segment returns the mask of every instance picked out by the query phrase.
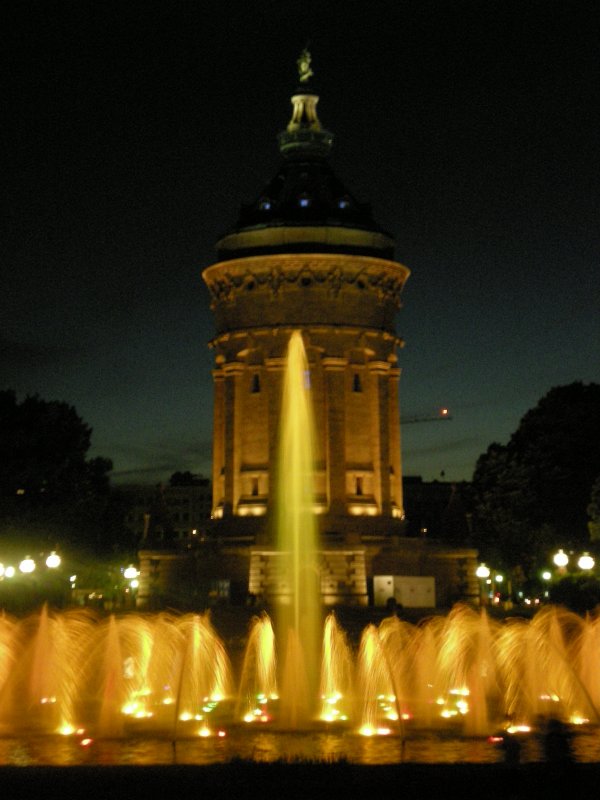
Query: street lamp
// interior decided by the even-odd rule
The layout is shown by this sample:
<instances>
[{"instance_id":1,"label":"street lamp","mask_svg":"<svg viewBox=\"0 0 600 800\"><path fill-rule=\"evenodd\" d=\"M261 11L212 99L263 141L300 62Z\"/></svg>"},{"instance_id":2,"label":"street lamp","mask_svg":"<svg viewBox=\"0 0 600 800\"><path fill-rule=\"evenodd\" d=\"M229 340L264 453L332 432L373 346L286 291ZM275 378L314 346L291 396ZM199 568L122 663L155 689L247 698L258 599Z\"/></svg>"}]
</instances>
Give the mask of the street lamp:
<instances>
[{"instance_id":1,"label":"street lamp","mask_svg":"<svg viewBox=\"0 0 600 800\"><path fill-rule=\"evenodd\" d=\"M584 553L578 560L578 565L581 570L589 571L593 569L595 565L594 559L588 553Z\"/></svg>"},{"instance_id":2,"label":"street lamp","mask_svg":"<svg viewBox=\"0 0 600 800\"><path fill-rule=\"evenodd\" d=\"M139 576L139 572L134 565L130 565L124 570L123 575L126 580L134 580Z\"/></svg>"},{"instance_id":3,"label":"street lamp","mask_svg":"<svg viewBox=\"0 0 600 800\"><path fill-rule=\"evenodd\" d=\"M477 568L475 574L480 580L480 603L485 605L485 581L489 578L490 574L490 569L482 562Z\"/></svg>"},{"instance_id":4,"label":"street lamp","mask_svg":"<svg viewBox=\"0 0 600 800\"><path fill-rule=\"evenodd\" d=\"M48 556L45 561L46 565L49 569L55 569L59 567L61 563L61 559L59 555L53 550Z\"/></svg>"},{"instance_id":5,"label":"street lamp","mask_svg":"<svg viewBox=\"0 0 600 800\"><path fill-rule=\"evenodd\" d=\"M26 574L30 574L35 570L36 566L35 562L30 556L26 556L19 564L19 569L22 573Z\"/></svg>"},{"instance_id":6,"label":"street lamp","mask_svg":"<svg viewBox=\"0 0 600 800\"><path fill-rule=\"evenodd\" d=\"M544 598L549 599L549 590L548 586L552 578L552 573L548 570L546 570L541 573L541 579L545 582L546 586L544 590Z\"/></svg>"},{"instance_id":7,"label":"street lamp","mask_svg":"<svg viewBox=\"0 0 600 800\"><path fill-rule=\"evenodd\" d=\"M559 573L564 574L566 571L566 567L569 561L569 557L561 548L557 552L553 557L553 562L558 568Z\"/></svg>"},{"instance_id":8,"label":"street lamp","mask_svg":"<svg viewBox=\"0 0 600 800\"><path fill-rule=\"evenodd\" d=\"M475 573L477 577L481 579L485 579L489 577L490 573L490 569L482 562L477 568Z\"/></svg>"},{"instance_id":9,"label":"street lamp","mask_svg":"<svg viewBox=\"0 0 600 800\"><path fill-rule=\"evenodd\" d=\"M492 588L493 600L495 604L499 603L501 594L500 589L502 584L504 580L504 576L501 574L495 574L493 580Z\"/></svg>"}]
</instances>

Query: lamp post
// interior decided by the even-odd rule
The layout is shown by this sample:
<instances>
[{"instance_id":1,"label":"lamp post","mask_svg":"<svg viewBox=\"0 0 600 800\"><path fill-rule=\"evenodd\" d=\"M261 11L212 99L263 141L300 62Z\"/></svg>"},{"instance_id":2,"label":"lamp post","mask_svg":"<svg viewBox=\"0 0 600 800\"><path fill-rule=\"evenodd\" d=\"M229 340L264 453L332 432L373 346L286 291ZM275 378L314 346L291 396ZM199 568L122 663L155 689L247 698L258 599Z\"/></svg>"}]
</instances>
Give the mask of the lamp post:
<instances>
[{"instance_id":1,"label":"lamp post","mask_svg":"<svg viewBox=\"0 0 600 800\"><path fill-rule=\"evenodd\" d=\"M553 558L553 562L558 569L558 573L562 575L566 574L566 567L569 561L569 557L561 548L554 554Z\"/></svg>"},{"instance_id":2,"label":"lamp post","mask_svg":"<svg viewBox=\"0 0 600 800\"><path fill-rule=\"evenodd\" d=\"M493 587L492 585L494 603L500 603L500 591L505 577L501 574L497 573L494 577ZM496 598L496 591L498 588L498 598Z\"/></svg>"},{"instance_id":3,"label":"lamp post","mask_svg":"<svg viewBox=\"0 0 600 800\"><path fill-rule=\"evenodd\" d=\"M123 577L127 580L129 584L125 589L125 594L126 604L135 607L137 590L139 586L139 580L138 580L140 573L138 569L131 563L123 572Z\"/></svg>"},{"instance_id":4,"label":"lamp post","mask_svg":"<svg viewBox=\"0 0 600 800\"><path fill-rule=\"evenodd\" d=\"M486 605L485 590L485 581L489 578L490 574L490 569L482 562L477 568L475 574L479 578L480 582L480 605Z\"/></svg>"}]
</instances>

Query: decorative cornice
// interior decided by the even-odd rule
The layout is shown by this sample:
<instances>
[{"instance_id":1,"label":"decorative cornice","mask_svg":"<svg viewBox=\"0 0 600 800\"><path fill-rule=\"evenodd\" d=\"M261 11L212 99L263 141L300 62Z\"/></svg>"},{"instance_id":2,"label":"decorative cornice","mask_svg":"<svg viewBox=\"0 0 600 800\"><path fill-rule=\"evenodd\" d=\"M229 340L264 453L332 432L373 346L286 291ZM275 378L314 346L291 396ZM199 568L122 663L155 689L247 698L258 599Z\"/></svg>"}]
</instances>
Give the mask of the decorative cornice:
<instances>
[{"instance_id":1,"label":"decorative cornice","mask_svg":"<svg viewBox=\"0 0 600 800\"><path fill-rule=\"evenodd\" d=\"M348 364L348 358L330 356L326 356L322 358L321 363L325 371L337 371L341 372L344 371Z\"/></svg>"},{"instance_id":2,"label":"decorative cornice","mask_svg":"<svg viewBox=\"0 0 600 800\"><path fill-rule=\"evenodd\" d=\"M310 336L317 337L332 334L356 337L356 348L370 350L368 344L373 344L375 340L381 340L393 342L394 347L401 348L405 345L403 339L384 330L344 325L332 325L321 324L301 326L309 339L310 347L320 349L315 343L310 343ZM272 340L274 336L281 335L287 337L299 326L282 326L270 327L253 327L234 332L227 331L218 335L208 343L209 348L216 349L235 339L245 340L250 334L258 347L261 343L260 339L268 339ZM224 363L225 357L217 354L216 359L217 363ZM274 359L266 359L265 363L272 361L277 362L285 359L272 358Z\"/></svg>"},{"instance_id":3,"label":"decorative cornice","mask_svg":"<svg viewBox=\"0 0 600 800\"><path fill-rule=\"evenodd\" d=\"M300 286L307 288L312 285L325 289L332 296L337 296L342 288L347 286L376 293L378 301L389 301L399 308L401 291L410 271L400 263L390 260L361 256L343 255L309 254L289 256L260 256L219 262L204 270L203 277L211 294L213 308L219 304L232 302L239 291L268 290L275 299L281 290L287 287Z\"/></svg>"},{"instance_id":4,"label":"decorative cornice","mask_svg":"<svg viewBox=\"0 0 600 800\"><path fill-rule=\"evenodd\" d=\"M391 368L391 366L389 362L378 360L372 360L367 363L367 366L371 373L376 374L385 374L389 372Z\"/></svg>"}]
</instances>

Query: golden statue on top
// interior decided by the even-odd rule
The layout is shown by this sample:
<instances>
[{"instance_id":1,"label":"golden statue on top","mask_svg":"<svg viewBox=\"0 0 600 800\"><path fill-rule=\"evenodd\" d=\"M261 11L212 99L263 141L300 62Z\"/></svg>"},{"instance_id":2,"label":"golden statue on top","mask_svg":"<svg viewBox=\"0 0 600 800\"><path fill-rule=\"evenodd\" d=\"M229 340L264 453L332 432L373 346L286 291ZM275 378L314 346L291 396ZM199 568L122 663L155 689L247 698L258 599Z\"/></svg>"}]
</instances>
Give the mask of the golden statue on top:
<instances>
[{"instance_id":1,"label":"golden statue on top","mask_svg":"<svg viewBox=\"0 0 600 800\"><path fill-rule=\"evenodd\" d=\"M310 66L311 60L311 55L307 48L305 48L298 59L297 63L299 74L299 79L301 83L307 82L314 73Z\"/></svg>"}]
</instances>

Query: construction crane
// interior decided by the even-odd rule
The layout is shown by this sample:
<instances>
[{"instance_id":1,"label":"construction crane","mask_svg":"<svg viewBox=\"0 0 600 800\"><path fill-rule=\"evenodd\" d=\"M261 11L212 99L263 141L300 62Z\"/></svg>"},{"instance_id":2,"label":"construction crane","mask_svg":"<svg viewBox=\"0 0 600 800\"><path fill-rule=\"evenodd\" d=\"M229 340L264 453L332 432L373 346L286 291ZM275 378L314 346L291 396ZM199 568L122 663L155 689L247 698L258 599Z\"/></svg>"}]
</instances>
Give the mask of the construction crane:
<instances>
[{"instance_id":1,"label":"construction crane","mask_svg":"<svg viewBox=\"0 0 600 800\"><path fill-rule=\"evenodd\" d=\"M426 422L450 420L452 419L448 408L442 407L434 414L421 414L404 417L401 416L401 425L423 422Z\"/></svg>"}]
</instances>

